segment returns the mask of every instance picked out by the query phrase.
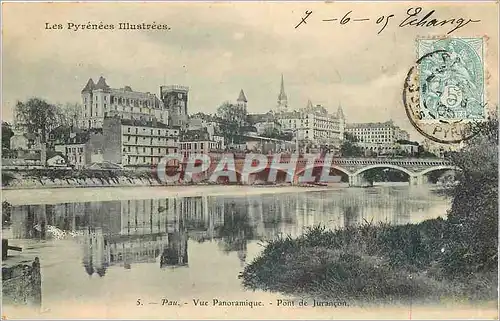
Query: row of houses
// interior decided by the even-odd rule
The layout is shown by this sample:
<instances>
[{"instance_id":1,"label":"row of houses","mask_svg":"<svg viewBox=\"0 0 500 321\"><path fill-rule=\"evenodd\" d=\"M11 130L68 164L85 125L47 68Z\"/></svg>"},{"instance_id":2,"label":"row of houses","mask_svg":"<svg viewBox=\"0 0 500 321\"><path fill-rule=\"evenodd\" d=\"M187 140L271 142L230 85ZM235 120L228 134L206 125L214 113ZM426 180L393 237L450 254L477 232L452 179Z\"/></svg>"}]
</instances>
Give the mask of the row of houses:
<instances>
[{"instance_id":1,"label":"row of houses","mask_svg":"<svg viewBox=\"0 0 500 321\"><path fill-rule=\"evenodd\" d=\"M75 128L58 128L50 133L46 149L41 143L38 136L15 132L10 141L11 154L3 157L8 159L4 163L4 168L32 168L43 167L41 159L47 159L47 166L87 168L94 164L111 163L123 168L135 168L142 167L149 168L157 164L164 155L178 153L187 157L191 154L199 154L220 153L232 148L240 150L255 150L266 143L273 145L267 149L274 149L280 141L272 138L267 138L249 134L243 146L227 145L223 137L216 134L213 125L207 127L205 122L194 122L193 126L184 131L178 126L167 126L163 122L123 118L118 114L103 118L102 128L79 129Z\"/></svg>"},{"instance_id":2,"label":"row of houses","mask_svg":"<svg viewBox=\"0 0 500 321\"><path fill-rule=\"evenodd\" d=\"M22 130L22 124L16 124L17 130L11 140L11 155L7 158L16 160L18 166L24 162L27 166L41 166L47 161L48 166L68 166L82 168L103 163L115 164L122 168L152 167L166 154L179 153L185 156L194 153L206 153L229 151L249 151L262 153L300 150L304 152L326 147L331 151L339 151L346 131L359 138L359 144L366 151L392 150L397 140L408 140L407 134L392 123L347 124L341 105L334 114L325 107L308 101L307 106L294 111L289 108L282 75L278 105L275 109L263 114L247 114L247 97L242 89L235 103L231 103L226 115L212 116L200 113L188 117L188 87L176 85L160 86L159 96L148 92L134 91L129 85L118 89L109 86L103 76L96 83L90 78L81 92L82 104L80 119L69 128L61 126L50 133L47 145L41 146L37 136ZM240 124L238 143L221 132L221 124L229 119Z\"/></svg>"}]
</instances>

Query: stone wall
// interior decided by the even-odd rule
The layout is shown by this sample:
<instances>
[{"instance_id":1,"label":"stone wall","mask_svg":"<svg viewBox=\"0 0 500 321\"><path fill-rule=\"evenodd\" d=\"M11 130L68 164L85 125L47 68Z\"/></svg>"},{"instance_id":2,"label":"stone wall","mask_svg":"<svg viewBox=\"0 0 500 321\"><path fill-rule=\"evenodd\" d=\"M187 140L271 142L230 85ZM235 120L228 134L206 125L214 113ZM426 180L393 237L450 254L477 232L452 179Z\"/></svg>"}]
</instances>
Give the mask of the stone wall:
<instances>
[{"instance_id":1,"label":"stone wall","mask_svg":"<svg viewBox=\"0 0 500 321\"><path fill-rule=\"evenodd\" d=\"M38 257L36 257L33 262L9 263L9 259L3 262L2 273L2 283L3 305L27 305L35 307L41 307L41 282L40 263Z\"/></svg>"}]
</instances>

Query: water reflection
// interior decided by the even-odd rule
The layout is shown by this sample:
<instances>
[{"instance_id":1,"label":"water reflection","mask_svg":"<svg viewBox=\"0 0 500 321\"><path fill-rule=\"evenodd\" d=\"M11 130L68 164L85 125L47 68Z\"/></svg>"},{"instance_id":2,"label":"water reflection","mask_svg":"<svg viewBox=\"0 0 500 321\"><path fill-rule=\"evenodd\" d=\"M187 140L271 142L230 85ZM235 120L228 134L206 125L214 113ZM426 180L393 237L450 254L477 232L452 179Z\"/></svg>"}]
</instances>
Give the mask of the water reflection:
<instances>
[{"instance_id":1,"label":"water reflection","mask_svg":"<svg viewBox=\"0 0 500 321\"><path fill-rule=\"evenodd\" d=\"M247 262L248 242L255 240L265 240L288 234L297 236L310 226L321 224L333 229L355 225L365 222L387 222L395 224L404 224L444 215L448 202L429 191L414 193L406 187L398 188L352 189L284 194L270 194L234 197L226 196L212 196L142 200L137 200L21 206L12 206L11 227L12 238L43 240L51 238L73 238L81 242L83 270L91 277L104 277L110 267L120 267L133 270L134 265L144 263L157 264L160 268L189 267L188 239L199 243L216 242L218 250L225 254L236 253L241 265Z\"/></svg>"}]
</instances>

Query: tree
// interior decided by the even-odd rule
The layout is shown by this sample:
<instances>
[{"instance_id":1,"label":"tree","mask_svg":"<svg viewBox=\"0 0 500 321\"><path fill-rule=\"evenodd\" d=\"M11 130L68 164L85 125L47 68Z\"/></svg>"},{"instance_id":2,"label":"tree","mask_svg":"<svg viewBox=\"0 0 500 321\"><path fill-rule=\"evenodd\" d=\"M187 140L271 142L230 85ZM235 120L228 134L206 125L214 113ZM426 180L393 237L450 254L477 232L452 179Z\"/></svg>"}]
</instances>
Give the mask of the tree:
<instances>
[{"instance_id":1,"label":"tree","mask_svg":"<svg viewBox=\"0 0 500 321\"><path fill-rule=\"evenodd\" d=\"M357 136L353 134L348 132L344 132L344 140L349 141L353 143L355 143L359 142L359 140Z\"/></svg>"},{"instance_id":2,"label":"tree","mask_svg":"<svg viewBox=\"0 0 500 321\"><path fill-rule=\"evenodd\" d=\"M57 107L39 98L32 98L25 102L18 101L15 108L17 121L24 126L29 133L39 134L42 145L47 142L47 136L50 130L58 126L60 113L57 108Z\"/></svg>"},{"instance_id":3,"label":"tree","mask_svg":"<svg viewBox=\"0 0 500 321\"><path fill-rule=\"evenodd\" d=\"M221 135L229 142L237 143L241 142L242 128L245 124L247 117L246 108L242 106L232 104L228 102L224 102L217 110L217 115L220 119L220 127Z\"/></svg>"},{"instance_id":4,"label":"tree","mask_svg":"<svg viewBox=\"0 0 500 321\"><path fill-rule=\"evenodd\" d=\"M356 136L350 133L345 132L347 133L344 133L344 140L340 147L341 155L346 157L353 156L363 156L364 154L362 148L357 145L358 140Z\"/></svg>"},{"instance_id":5,"label":"tree","mask_svg":"<svg viewBox=\"0 0 500 321\"><path fill-rule=\"evenodd\" d=\"M416 156L416 157L425 158L436 158L438 157L434 154L426 150L425 150L424 146L420 145L418 146L418 150Z\"/></svg>"},{"instance_id":6,"label":"tree","mask_svg":"<svg viewBox=\"0 0 500 321\"><path fill-rule=\"evenodd\" d=\"M14 134L10 124L6 122L2 122L2 148L10 149L10 139Z\"/></svg>"},{"instance_id":7,"label":"tree","mask_svg":"<svg viewBox=\"0 0 500 321\"><path fill-rule=\"evenodd\" d=\"M247 118L247 114L245 106L236 105L229 102L226 102L217 108L217 116L224 120L228 122L235 123L239 126L244 126Z\"/></svg>"},{"instance_id":8,"label":"tree","mask_svg":"<svg viewBox=\"0 0 500 321\"><path fill-rule=\"evenodd\" d=\"M262 135L260 136L265 137L276 139L280 139L281 136L279 131L275 128L266 128L266 129Z\"/></svg>"},{"instance_id":9,"label":"tree","mask_svg":"<svg viewBox=\"0 0 500 321\"><path fill-rule=\"evenodd\" d=\"M294 138L294 134L290 132L285 132L280 134L280 139L281 139L285 141L292 141Z\"/></svg>"},{"instance_id":10,"label":"tree","mask_svg":"<svg viewBox=\"0 0 500 321\"><path fill-rule=\"evenodd\" d=\"M81 115L82 107L79 103L67 103L64 105L57 105L57 111L58 123L69 127L73 126L74 127L78 127L81 119Z\"/></svg>"},{"instance_id":11,"label":"tree","mask_svg":"<svg viewBox=\"0 0 500 321\"><path fill-rule=\"evenodd\" d=\"M461 171L456 174L459 182L450 192L453 198L451 209L448 214L451 234L450 243L451 250L447 253L444 266L449 269L456 269L449 272L471 273L494 270L497 266L498 232L498 119L491 119L487 122L476 125L471 129L476 135L467 141L463 149L454 153L450 153L449 158Z\"/></svg>"}]
</instances>

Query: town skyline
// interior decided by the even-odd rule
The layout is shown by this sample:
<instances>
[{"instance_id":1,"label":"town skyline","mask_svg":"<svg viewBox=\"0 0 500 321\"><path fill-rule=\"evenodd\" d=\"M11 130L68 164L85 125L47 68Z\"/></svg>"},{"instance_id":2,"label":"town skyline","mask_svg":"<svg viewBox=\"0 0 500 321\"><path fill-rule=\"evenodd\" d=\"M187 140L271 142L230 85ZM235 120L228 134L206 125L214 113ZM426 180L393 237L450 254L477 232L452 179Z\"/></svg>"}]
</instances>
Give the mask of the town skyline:
<instances>
[{"instance_id":1,"label":"town skyline","mask_svg":"<svg viewBox=\"0 0 500 321\"><path fill-rule=\"evenodd\" d=\"M320 17L340 17L350 10L361 16L386 14L386 7L401 15L406 14L406 6L363 5L341 3L334 6L322 3L296 3L292 10L279 3L260 5L250 3L232 4L197 3L193 4L170 3L167 10L159 10L155 4L125 4L119 7L102 4L86 4L75 8L63 4L56 10L49 4L36 4L29 7L30 11L21 15L16 13L27 9L23 4L4 4L5 15L3 41L3 76L2 119L12 120L14 106L18 100L23 101L35 96L43 98L52 103L81 102L80 92L89 78L97 79L103 75L111 86L117 88L129 86L136 91L158 93L160 86L176 84L190 87L188 110L190 115L198 112L213 113L224 101L235 101L242 88L247 96L249 113L263 113L275 108L280 88L280 76L284 75L286 93L291 110L305 108L309 99L315 104L322 104L333 114L341 103L348 123L371 122L384 122L390 119L409 132L412 140L423 140L408 121L402 102L402 85L407 72L414 61L416 29L388 29L376 37L377 30L357 25L341 27L325 24ZM69 22L117 24L124 21L169 24L170 30L153 31L65 30L46 30L46 23L60 23L64 25ZM468 8L438 7L441 15L494 15L480 5ZM319 16L311 16L306 24L294 29L306 10L311 10ZM490 82L493 87L498 81L498 75L491 74ZM490 92L492 105L498 100L497 93ZM467 30L472 33L479 26L469 25ZM490 46L489 51L495 51L497 46ZM61 14L53 17L58 9ZM435 30L436 35L445 31ZM189 14L184 14L189 5ZM29 32L33 37L24 37ZM461 28L455 33L460 36Z\"/></svg>"}]
</instances>

